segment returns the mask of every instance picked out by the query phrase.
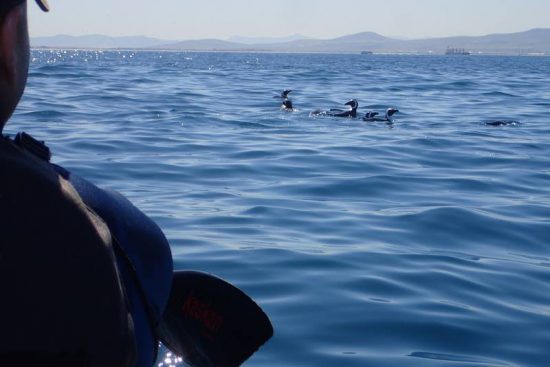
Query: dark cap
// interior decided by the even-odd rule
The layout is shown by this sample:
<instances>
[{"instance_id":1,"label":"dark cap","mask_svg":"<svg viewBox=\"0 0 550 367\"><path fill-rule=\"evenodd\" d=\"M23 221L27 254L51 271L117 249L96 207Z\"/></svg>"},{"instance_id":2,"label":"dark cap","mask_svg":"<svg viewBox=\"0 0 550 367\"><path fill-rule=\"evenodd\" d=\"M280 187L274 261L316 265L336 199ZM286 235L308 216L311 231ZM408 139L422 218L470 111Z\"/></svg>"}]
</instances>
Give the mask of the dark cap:
<instances>
[{"instance_id":1,"label":"dark cap","mask_svg":"<svg viewBox=\"0 0 550 367\"><path fill-rule=\"evenodd\" d=\"M48 0L36 0L36 2L41 9L46 12L47 12L51 9L49 9L49 5L47 1Z\"/></svg>"},{"instance_id":2,"label":"dark cap","mask_svg":"<svg viewBox=\"0 0 550 367\"><path fill-rule=\"evenodd\" d=\"M25 0L3 0L0 4L0 11L6 11L12 8L25 2ZM43 11L48 12L49 10L49 5L47 1L48 0L35 0L38 5Z\"/></svg>"}]
</instances>

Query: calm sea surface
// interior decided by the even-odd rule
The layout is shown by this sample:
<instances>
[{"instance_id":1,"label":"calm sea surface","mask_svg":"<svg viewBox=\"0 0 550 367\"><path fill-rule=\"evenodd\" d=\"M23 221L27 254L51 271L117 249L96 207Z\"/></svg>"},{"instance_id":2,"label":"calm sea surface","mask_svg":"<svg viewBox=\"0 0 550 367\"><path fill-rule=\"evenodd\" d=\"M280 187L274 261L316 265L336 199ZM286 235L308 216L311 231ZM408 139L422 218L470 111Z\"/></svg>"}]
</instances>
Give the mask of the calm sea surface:
<instances>
[{"instance_id":1,"label":"calm sea surface","mask_svg":"<svg viewBox=\"0 0 550 367\"><path fill-rule=\"evenodd\" d=\"M506 366L550 366L550 59L530 57L462 57L124 52L34 51L27 91L6 132L26 131L51 145L54 161L104 187L120 190L161 226L171 243L176 269L195 269L215 273L243 289L265 309L275 326L275 337L247 362L247 366L441 367ZM361 112L397 107L400 111L393 126L347 119L309 117L310 110L339 107L353 97L359 100ZM297 113L280 112L275 95L290 87ZM495 119L518 120L519 126L486 127L483 122Z\"/></svg>"}]
</instances>

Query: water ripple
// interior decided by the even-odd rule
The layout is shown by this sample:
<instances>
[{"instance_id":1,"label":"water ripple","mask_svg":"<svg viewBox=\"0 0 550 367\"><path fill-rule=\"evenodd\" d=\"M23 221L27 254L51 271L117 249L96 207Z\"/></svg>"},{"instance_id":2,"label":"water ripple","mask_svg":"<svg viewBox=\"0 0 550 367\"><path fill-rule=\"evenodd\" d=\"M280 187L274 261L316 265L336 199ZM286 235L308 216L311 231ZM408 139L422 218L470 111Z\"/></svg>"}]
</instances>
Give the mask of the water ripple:
<instances>
[{"instance_id":1,"label":"water ripple","mask_svg":"<svg viewBox=\"0 0 550 367\"><path fill-rule=\"evenodd\" d=\"M546 58L508 57L480 57L460 58L428 56L261 54L56 50L34 50L27 92L6 131L11 134L23 129L50 144L55 161L98 184L120 190L162 227L171 243L176 269L197 269L218 274L247 291L269 314L275 326L275 337L246 364L250 366L516 366L547 367L550 338L550 172L548 168L549 136L550 64ZM397 107L400 111L393 125L335 118L309 118L310 110L340 106L351 98L358 98L361 112ZM282 113L273 97L285 88L292 88L296 113ZM483 124L492 120L515 120L522 124L496 128ZM171 358L164 349L160 357Z\"/></svg>"}]
</instances>

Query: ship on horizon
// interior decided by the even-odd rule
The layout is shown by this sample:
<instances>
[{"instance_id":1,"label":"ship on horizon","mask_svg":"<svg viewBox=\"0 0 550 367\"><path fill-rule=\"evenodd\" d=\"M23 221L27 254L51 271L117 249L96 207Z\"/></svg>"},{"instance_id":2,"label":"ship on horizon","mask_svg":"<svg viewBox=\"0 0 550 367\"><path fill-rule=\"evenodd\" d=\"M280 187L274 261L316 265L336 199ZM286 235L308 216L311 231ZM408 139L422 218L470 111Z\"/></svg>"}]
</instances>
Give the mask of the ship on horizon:
<instances>
[{"instance_id":1,"label":"ship on horizon","mask_svg":"<svg viewBox=\"0 0 550 367\"><path fill-rule=\"evenodd\" d=\"M467 55L465 56L471 55L471 52L463 48L452 48L448 47L445 52L445 55Z\"/></svg>"}]
</instances>

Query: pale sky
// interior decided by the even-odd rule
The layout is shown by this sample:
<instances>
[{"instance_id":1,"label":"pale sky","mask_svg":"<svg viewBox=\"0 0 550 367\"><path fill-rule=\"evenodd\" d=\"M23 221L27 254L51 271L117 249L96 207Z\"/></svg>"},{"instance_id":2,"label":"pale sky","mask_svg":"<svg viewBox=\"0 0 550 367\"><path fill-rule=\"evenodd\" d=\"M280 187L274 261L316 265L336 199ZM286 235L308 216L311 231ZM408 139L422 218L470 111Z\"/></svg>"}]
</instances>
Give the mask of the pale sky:
<instances>
[{"instance_id":1,"label":"pale sky","mask_svg":"<svg viewBox=\"0 0 550 367\"><path fill-rule=\"evenodd\" d=\"M493 33L507 33L523 31L533 28L550 28L550 0L273 0L126 0L49 0L52 9L50 13L42 13L34 3L29 2L30 28L32 37L66 34L74 35L97 34L116 36L144 35L169 40L212 38L226 39L232 36L271 37L282 37L294 34L326 39L367 31L376 32L386 36L400 36L408 38L441 37L457 35L483 35Z\"/></svg>"}]
</instances>

